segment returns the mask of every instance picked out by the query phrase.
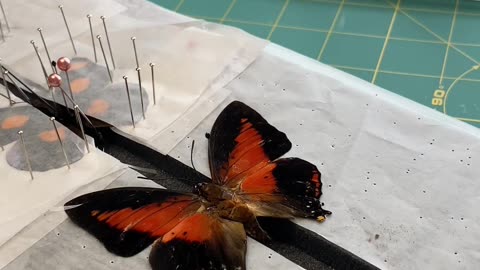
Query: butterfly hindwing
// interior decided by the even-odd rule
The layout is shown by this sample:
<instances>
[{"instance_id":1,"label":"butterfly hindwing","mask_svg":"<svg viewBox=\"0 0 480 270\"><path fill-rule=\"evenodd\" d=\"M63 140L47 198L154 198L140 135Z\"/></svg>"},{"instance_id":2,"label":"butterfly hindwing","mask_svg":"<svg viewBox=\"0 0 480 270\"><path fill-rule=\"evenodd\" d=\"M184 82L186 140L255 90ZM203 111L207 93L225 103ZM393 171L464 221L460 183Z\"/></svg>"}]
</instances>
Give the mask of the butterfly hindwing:
<instances>
[{"instance_id":1,"label":"butterfly hindwing","mask_svg":"<svg viewBox=\"0 0 480 270\"><path fill-rule=\"evenodd\" d=\"M243 176L256 168L265 166L267 163L280 157L290 150L291 144L286 135L278 130L267 122L261 115L243 103L238 101L234 101L227 106L220 114L214 124L211 131L208 150L210 167L213 182L219 184L233 187L238 181Z\"/></svg>"},{"instance_id":2,"label":"butterfly hindwing","mask_svg":"<svg viewBox=\"0 0 480 270\"><path fill-rule=\"evenodd\" d=\"M246 243L246 236L244 228L241 223L232 221L218 217L213 213L198 213L185 219L170 231L166 233L164 237L156 241L149 257L150 263L153 270L171 270L212 269L242 270L246 269L245 263Z\"/></svg>"},{"instance_id":3,"label":"butterfly hindwing","mask_svg":"<svg viewBox=\"0 0 480 270\"><path fill-rule=\"evenodd\" d=\"M254 211L259 216L281 216L284 214L291 214L297 216L317 218L330 212L322 209L319 200L322 193L321 175L316 166L304 160L297 158L283 158L270 163L257 171L249 175L241 182L238 193Z\"/></svg>"},{"instance_id":4,"label":"butterfly hindwing","mask_svg":"<svg viewBox=\"0 0 480 270\"><path fill-rule=\"evenodd\" d=\"M193 195L170 192L162 189L134 187L136 188L117 188L90 193L76 198L66 203L65 210L70 219L79 226L86 230L102 242L109 251L115 254L126 257L134 255L141 251L173 228L183 220L197 211L202 205L201 201Z\"/></svg>"}]
</instances>

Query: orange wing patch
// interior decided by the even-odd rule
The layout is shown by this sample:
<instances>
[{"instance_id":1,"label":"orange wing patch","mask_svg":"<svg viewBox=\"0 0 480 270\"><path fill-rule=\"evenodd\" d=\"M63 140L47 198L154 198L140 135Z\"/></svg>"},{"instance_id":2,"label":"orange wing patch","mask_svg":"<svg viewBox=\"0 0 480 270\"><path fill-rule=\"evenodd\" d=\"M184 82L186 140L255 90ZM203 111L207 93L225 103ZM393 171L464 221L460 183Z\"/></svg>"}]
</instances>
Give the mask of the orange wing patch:
<instances>
[{"instance_id":1,"label":"orange wing patch","mask_svg":"<svg viewBox=\"0 0 480 270\"><path fill-rule=\"evenodd\" d=\"M76 71L82 69L88 65L88 62L80 61L82 62L77 62L71 63L71 65L69 71L70 72Z\"/></svg>"},{"instance_id":2,"label":"orange wing patch","mask_svg":"<svg viewBox=\"0 0 480 270\"><path fill-rule=\"evenodd\" d=\"M90 80L87 78L79 78L81 79L76 79L71 82L71 87L72 91L74 94L78 94L86 90L90 85Z\"/></svg>"},{"instance_id":3,"label":"orange wing patch","mask_svg":"<svg viewBox=\"0 0 480 270\"><path fill-rule=\"evenodd\" d=\"M316 197L320 197L321 193L321 189L320 176L318 172L314 172L312 177L311 181L314 185L315 198Z\"/></svg>"},{"instance_id":4,"label":"orange wing patch","mask_svg":"<svg viewBox=\"0 0 480 270\"><path fill-rule=\"evenodd\" d=\"M15 129L23 127L29 121L29 117L25 115L15 115L17 116L12 116L5 119L2 123L1 128L5 130L10 129Z\"/></svg>"},{"instance_id":5,"label":"orange wing patch","mask_svg":"<svg viewBox=\"0 0 480 270\"><path fill-rule=\"evenodd\" d=\"M91 215L99 221L107 224L111 227L123 231L129 231L129 230L148 234L153 237L160 237L170 230L193 211L199 208L198 203L194 203L190 200L183 200L179 197L179 201L173 202L168 202L157 204L152 204L136 209L127 208L115 211L99 213L98 211L92 211Z\"/></svg>"},{"instance_id":6,"label":"orange wing patch","mask_svg":"<svg viewBox=\"0 0 480 270\"><path fill-rule=\"evenodd\" d=\"M58 140L58 137L56 131L54 130L49 130L51 131L46 131L41 133L38 135L39 137L42 141L50 143L59 141ZM66 132L64 128L58 128L58 132L60 137L62 141L65 140L66 136Z\"/></svg>"},{"instance_id":7,"label":"orange wing patch","mask_svg":"<svg viewBox=\"0 0 480 270\"><path fill-rule=\"evenodd\" d=\"M88 107L87 114L94 116L99 116L103 115L107 112L110 107L110 104L105 100L101 99L98 99L94 100L89 108Z\"/></svg>"},{"instance_id":8,"label":"orange wing patch","mask_svg":"<svg viewBox=\"0 0 480 270\"><path fill-rule=\"evenodd\" d=\"M239 135L235 138L236 145L229 157L229 169L226 177L226 181L231 179L240 178L252 168L260 168L266 165L269 161L269 160L262 147L264 142L262 136L254 129L252 124L246 118L241 119L242 126Z\"/></svg>"},{"instance_id":9,"label":"orange wing patch","mask_svg":"<svg viewBox=\"0 0 480 270\"><path fill-rule=\"evenodd\" d=\"M196 214L192 216L185 219L171 230L165 234L165 235L162 239L162 243L167 243L174 239L180 239L184 240L188 242L194 242L201 243L211 239L212 233L215 229L214 227L216 224L215 220L208 216L204 214Z\"/></svg>"},{"instance_id":10,"label":"orange wing patch","mask_svg":"<svg viewBox=\"0 0 480 270\"><path fill-rule=\"evenodd\" d=\"M277 165L273 163L271 163L254 173L250 175L242 182L241 187L242 192L247 193L259 194L262 193L270 194L274 193L278 191L276 182L272 172Z\"/></svg>"}]
</instances>

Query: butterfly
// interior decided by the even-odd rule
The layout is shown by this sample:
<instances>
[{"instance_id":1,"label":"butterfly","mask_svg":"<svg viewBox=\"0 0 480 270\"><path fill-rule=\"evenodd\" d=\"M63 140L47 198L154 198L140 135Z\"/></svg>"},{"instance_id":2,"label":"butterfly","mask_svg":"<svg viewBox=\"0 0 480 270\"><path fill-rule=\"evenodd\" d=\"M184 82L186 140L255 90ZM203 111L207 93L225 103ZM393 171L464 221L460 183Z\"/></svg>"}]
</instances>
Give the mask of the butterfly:
<instances>
[{"instance_id":1,"label":"butterfly","mask_svg":"<svg viewBox=\"0 0 480 270\"><path fill-rule=\"evenodd\" d=\"M322 193L321 175L316 166L300 158L280 158L291 149L292 145L286 135L271 125L257 112L242 102L233 101L220 113L213 126L209 136L208 155L212 181L198 184L193 188L193 193L180 193L164 189L132 187L109 189L86 194L73 199L65 204L65 211L71 220L101 241L108 251L120 256L133 256L153 244L149 258L151 269L246 269L246 239L247 235L260 240L270 239L259 224L256 217L270 217L291 219L295 217L308 218L323 221L331 212L323 209L319 200Z\"/></svg>"}]
</instances>

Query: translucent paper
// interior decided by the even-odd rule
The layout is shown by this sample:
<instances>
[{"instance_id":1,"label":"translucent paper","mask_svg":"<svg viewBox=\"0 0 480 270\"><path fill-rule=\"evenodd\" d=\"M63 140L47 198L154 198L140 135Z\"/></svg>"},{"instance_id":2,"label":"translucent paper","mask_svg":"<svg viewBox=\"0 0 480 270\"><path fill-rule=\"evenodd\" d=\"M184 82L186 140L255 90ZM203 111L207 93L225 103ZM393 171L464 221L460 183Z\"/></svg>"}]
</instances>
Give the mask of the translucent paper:
<instances>
[{"instance_id":1,"label":"translucent paper","mask_svg":"<svg viewBox=\"0 0 480 270\"><path fill-rule=\"evenodd\" d=\"M202 119L197 117L183 122L183 126L175 125L176 129L168 128L202 97L209 97L244 70L256 57L266 43L233 28L216 26L202 21L178 25L169 25L112 31L109 34L115 61L116 69L111 71L113 85L110 81L103 56L97 40L97 54L98 64L94 67L93 49L89 32L77 37L77 58L87 58L92 63L82 69L88 69L85 78L90 81L88 89L82 92L74 94L75 100L84 112L113 125L127 135L152 146L162 153L166 153L182 138ZM12 70L24 76L44 98L51 99L51 95L46 89L46 83L37 58L32 54L12 64ZM143 96L144 102L145 120L141 112L141 101L138 89L139 83L135 55L130 37L136 36L136 46L139 62L142 88L147 92ZM52 58L57 59L62 56L73 56L68 42L50 48ZM111 105L108 113L96 115L89 114L88 112L93 103L100 100ZM127 76L130 86L132 109L136 123L134 128L131 122L123 76ZM114 69L105 38L102 42L110 69ZM202 106L197 111L197 115L207 115L213 106ZM155 63L154 69L155 89L155 101L154 97L150 63ZM60 72L64 80L63 87L64 91L70 93L65 74ZM70 71L72 86L78 76L75 71ZM61 92L57 90L56 101L63 104ZM113 17L109 24L115 25L117 19ZM128 120L120 122L113 121L120 118ZM67 105L71 106L67 98Z\"/></svg>"},{"instance_id":2,"label":"translucent paper","mask_svg":"<svg viewBox=\"0 0 480 270\"><path fill-rule=\"evenodd\" d=\"M209 131L219 112L232 100L240 100L254 108L273 125L287 134L293 145L292 150L286 155L302 158L317 165L322 174L324 207L334 213L323 223L299 219L295 221L382 269L475 269L480 261L478 246L480 239L480 215L477 209L480 203L478 179L479 171L480 130L347 74L277 46L269 46L266 53L251 66L238 78L225 87L233 93L227 100L172 151L171 155L189 165L191 140L196 139L196 150L194 157L196 169L208 175L207 144L204 134Z\"/></svg>"},{"instance_id":3,"label":"translucent paper","mask_svg":"<svg viewBox=\"0 0 480 270\"><path fill-rule=\"evenodd\" d=\"M78 188L122 167L117 160L95 149L93 145L90 145L91 153L86 153L84 141L61 124L56 122L58 132L62 140L67 158L71 168L67 169L67 163L51 120L45 115L27 105L17 105L13 107L1 108L2 118L0 134L3 140L9 138L2 143L4 150L0 152L0 171L2 176L0 183L0 246L12 237L24 227L48 210L70 193ZM24 140L29 162L33 171L34 180L31 179L28 164L23 147L17 133L19 129L23 131ZM20 116L28 120L24 125L8 129L4 128L13 125L14 118ZM18 120L14 123L23 122Z\"/></svg>"},{"instance_id":4,"label":"translucent paper","mask_svg":"<svg viewBox=\"0 0 480 270\"><path fill-rule=\"evenodd\" d=\"M102 189L107 186L119 177L124 177L125 172L130 170L123 167L113 171L98 178L89 185L79 186L79 190L71 194L67 194L55 204L47 211L41 215L34 217L31 224L19 231L16 236L12 238L4 244L0 246L0 269L1 269L13 261L17 257L29 249L33 245L61 223L64 222L67 217L61 205L69 199L83 192L88 192L100 189ZM34 259L27 261L30 263L35 262L35 260ZM126 174L127 177L132 174ZM58 269L58 265L54 268ZM25 269L29 267L21 267ZM40 267L37 269L45 269Z\"/></svg>"}]
</instances>

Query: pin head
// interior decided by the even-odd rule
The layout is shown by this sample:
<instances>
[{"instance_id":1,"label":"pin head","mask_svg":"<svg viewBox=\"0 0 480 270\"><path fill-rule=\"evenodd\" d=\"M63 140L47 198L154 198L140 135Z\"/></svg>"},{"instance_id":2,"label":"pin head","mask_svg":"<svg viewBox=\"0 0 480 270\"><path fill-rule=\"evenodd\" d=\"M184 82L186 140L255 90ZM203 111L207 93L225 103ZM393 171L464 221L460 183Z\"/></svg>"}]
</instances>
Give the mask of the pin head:
<instances>
[{"instance_id":1,"label":"pin head","mask_svg":"<svg viewBox=\"0 0 480 270\"><path fill-rule=\"evenodd\" d=\"M126 80L129 78L127 76L123 76L123 79Z\"/></svg>"},{"instance_id":2,"label":"pin head","mask_svg":"<svg viewBox=\"0 0 480 270\"><path fill-rule=\"evenodd\" d=\"M101 39L101 35L97 35L96 37L97 39Z\"/></svg>"},{"instance_id":3,"label":"pin head","mask_svg":"<svg viewBox=\"0 0 480 270\"><path fill-rule=\"evenodd\" d=\"M101 17L100 15L100 19L105 20L106 18L106 17L102 15Z\"/></svg>"},{"instance_id":4,"label":"pin head","mask_svg":"<svg viewBox=\"0 0 480 270\"><path fill-rule=\"evenodd\" d=\"M37 28L37 31L41 32L42 30L42 28Z\"/></svg>"},{"instance_id":5,"label":"pin head","mask_svg":"<svg viewBox=\"0 0 480 270\"><path fill-rule=\"evenodd\" d=\"M91 18L92 16L92 14L87 14L86 16L87 18Z\"/></svg>"},{"instance_id":6,"label":"pin head","mask_svg":"<svg viewBox=\"0 0 480 270\"><path fill-rule=\"evenodd\" d=\"M58 8L62 9L63 7L63 5L58 5Z\"/></svg>"},{"instance_id":7,"label":"pin head","mask_svg":"<svg viewBox=\"0 0 480 270\"><path fill-rule=\"evenodd\" d=\"M29 42L33 45L35 45L35 41L33 40L32 40Z\"/></svg>"},{"instance_id":8,"label":"pin head","mask_svg":"<svg viewBox=\"0 0 480 270\"><path fill-rule=\"evenodd\" d=\"M136 40L136 37L134 36L130 38L132 39L130 40Z\"/></svg>"},{"instance_id":9,"label":"pin head","mask_svg":"<svg viewBox=\"0 0 480 270\"><path fill-rule=\"evenodd\" d=\"M49 87L60 87L62 80L62 79L58 74L54 73L48 76L48 83Z\"/></svg>"},{"instance_id":10,"label":"pin head","mask_svg":"<svg viewBox=\"0 0 480 270\"><path fill-rule=\"evenodd\" d=\"M23 135L23 130L21 130L19 131L18 132L19 135Z\"/></svg>"},{"instance_id":11,"label":"pin head","mask_svg":"<svg viewBox=\"0 0 480 270\"><path fill-rule=\"evenodd\" d=\"M53 121L55 120L55 117L51 117L50 120Z\"/></svg>"},{"instance_id":12,"label":"pin head","mask_svg":"<svg viewBox=\"0 0 480 270\"><path fill-rule=\"evenodd\" d=\"M69 58L65 57L60 57L57 61L57 65L60 70L64 71L68 71L70 69L71 65L71 60Z\"/></svg>"},{"instance_id":13,"label":"pin head","mask_svg":"<svg viewBox=\"0 0 480 270\"><path fill-rule=\"evenodd\" d=\"M155 66L155 63L149 63L150 68L151 67Z\"/></svg>"},{"instance_id":14,"label":"pin head","mask_svg":"<svg viewBox=\"0 0 480 270\"><path fill-rule=\"evenodd\" d=\"M142 70L141 69L140 67L139 67L138 67L135 69L137 72Z\"/></svg>"}]
</instances>

